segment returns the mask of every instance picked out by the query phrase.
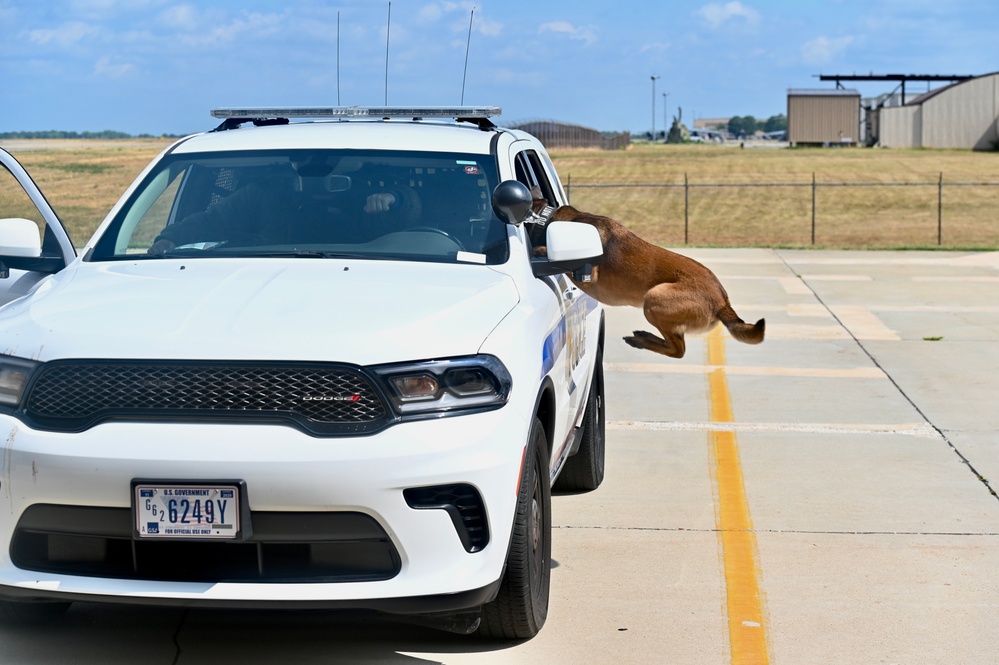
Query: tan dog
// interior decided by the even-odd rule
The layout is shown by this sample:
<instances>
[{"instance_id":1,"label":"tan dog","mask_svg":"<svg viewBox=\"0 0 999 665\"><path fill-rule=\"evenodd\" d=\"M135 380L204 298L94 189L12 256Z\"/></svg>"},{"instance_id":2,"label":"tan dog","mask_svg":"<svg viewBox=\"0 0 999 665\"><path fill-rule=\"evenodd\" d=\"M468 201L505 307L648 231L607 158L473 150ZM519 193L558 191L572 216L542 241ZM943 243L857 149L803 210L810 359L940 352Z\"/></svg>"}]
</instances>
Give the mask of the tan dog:
<instances>
[{"instance_id":1,"label":"tan dog","mask_svg":"<svg viewBox=\"0 0 999 665\"><path fill-rule=\"evenodd\" d=\"M601 264L593 268L590 282L575 282L580 289L603 304L614 306L633 306L643 308L646 319L662 334L661 338L649 332L637 331L623 339L631 346L652 351L680 359L685 353L684 334L707 332L719 322L723 323L736 340L751 344L762 343L765 332L765 322L763 318L754 324L744 323L731 306L727 293L713 272L697 261L646 242L613 219L583 212L569 206L560 206L550 216L550 221L570 221L586 223L597 228L604 248L604 257ZM534 209L537 214L549 204L535 194Z\"/></svg>"}]
</instances>

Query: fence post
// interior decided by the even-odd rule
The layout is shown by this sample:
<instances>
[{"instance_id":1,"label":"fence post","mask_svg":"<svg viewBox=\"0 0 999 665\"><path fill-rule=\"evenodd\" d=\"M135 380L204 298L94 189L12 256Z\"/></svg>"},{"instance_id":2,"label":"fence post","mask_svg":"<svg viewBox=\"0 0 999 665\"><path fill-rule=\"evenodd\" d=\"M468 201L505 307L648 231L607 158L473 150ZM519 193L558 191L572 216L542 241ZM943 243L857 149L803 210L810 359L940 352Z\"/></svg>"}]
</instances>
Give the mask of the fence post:
<instances>
[{"instance_id":1,"label":"fence post","mask_svg":"<svg viewBox=\"0 0 999 665\"><path fill-rule=\"evenodd\" d=\"M687 245L689 241L689 186L688 175L685 171L684 178L684 245Z\"/></svg>"},{"instance_id":2,"label":"fence post","mask_svg":"<svg viewBox=\"0 0 999 665\"><path fill-rule=\"evenodd\" d=\"M816 238L816 177L814 171L812 174L812 181L811 192L812 196L811 207L811 244L815 246Z\"/></svg>"},{"instance_id":3,"label":"fence post","mask_svg":"<svg viewBox=\"0 0 999 665\"><path fill-rule=\"evenodd\" d=\"M567 176L566 186L565 187L566 199L566 203L571 205L571 172Z\"/></svg>"},{"instance_id":4,"label":"fence post","mask_svg":"<svg viewBox=\"0 0 999 665\"><path fill-rule=\"evenodd\" d=\"M938 246L942 245L942 207L943 185L943 174L940 172L938 184Z\"/></svg>"}]
</instances>

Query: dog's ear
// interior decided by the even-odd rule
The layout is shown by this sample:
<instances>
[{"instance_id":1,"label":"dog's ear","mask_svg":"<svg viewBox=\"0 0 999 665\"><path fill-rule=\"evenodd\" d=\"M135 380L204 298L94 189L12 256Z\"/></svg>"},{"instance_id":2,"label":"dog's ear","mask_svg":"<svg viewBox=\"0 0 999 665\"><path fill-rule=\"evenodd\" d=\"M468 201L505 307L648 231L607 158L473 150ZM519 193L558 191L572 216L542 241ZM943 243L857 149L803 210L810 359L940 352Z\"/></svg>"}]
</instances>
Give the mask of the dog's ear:
<instances>
[{"instance_id":1,"label":"dog's ear","mask_svg":"<svg viewBox=\"0 0 999 665\"><path fill-rule=\"evenodd\" d=\"M544 197L540 188L536 185L531 188L532 204L532 209L536 214L541 212L549 203Z\"/></svg>"}]
</instances>

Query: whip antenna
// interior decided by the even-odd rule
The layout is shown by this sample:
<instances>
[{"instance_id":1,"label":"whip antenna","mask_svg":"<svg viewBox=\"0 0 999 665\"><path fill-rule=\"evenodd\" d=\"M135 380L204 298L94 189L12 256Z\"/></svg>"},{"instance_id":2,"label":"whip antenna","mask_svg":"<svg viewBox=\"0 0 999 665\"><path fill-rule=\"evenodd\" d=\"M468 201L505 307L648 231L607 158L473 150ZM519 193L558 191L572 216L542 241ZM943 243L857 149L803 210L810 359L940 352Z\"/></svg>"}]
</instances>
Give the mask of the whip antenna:
<instances>
[{"instance_id":1,"label":"whip antenna","mask_svg":"<svg viewBox=\"0 0 999 665\"><path fill-rule=\"evenodd\" d=\"M337 27L336 50L336 75L337 97L337 104L339 107L341 103L340 96L340 13L338 10L337 15Z\"/></svg>"},{"instance_id":2,"label":"whip antenna","mask_svg":"<svg viewBox=\"0 0 999 665\"><path fill-rule=\"evenodd\" d=\"M463 105L465 86L467 75L467 68L469 55L471 34L472 34L472 24L475 8L473 5L470 15L468 34L466 46L466 50L462 83L460 104Z\"/></svg>"},{"instance_id":3,"label":"whip antenna","mask_svg":"<svg viewBox=\"0 0 999 665\"><path fill-rule=\"evenodd\" d=\"M389 42L390 34L391 12L391 2L388 2L388 13L386 37L386 46L385 69L385 93L384 102L387 107L388 104L388 99L387 95L388 87L389 59Z\"/></svg>"}]
</instances>

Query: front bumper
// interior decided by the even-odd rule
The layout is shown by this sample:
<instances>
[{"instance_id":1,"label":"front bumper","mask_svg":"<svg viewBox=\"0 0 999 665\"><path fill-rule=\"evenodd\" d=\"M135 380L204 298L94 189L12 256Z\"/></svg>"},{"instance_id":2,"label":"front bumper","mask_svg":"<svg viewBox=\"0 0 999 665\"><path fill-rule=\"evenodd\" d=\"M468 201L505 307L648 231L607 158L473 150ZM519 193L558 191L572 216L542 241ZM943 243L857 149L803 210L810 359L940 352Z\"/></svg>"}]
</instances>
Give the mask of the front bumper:
<instances>
[{"instance_id":1,"label":"front bumper","mask_svg":"<svg viewBox=\"0 0 999 665\"><path fill-rule=\"evenodd\" d=\"M476 607L494 596L505 562L517 498L516 489L528 424L506 408L492 412L402 424L369 437L316 439L284 426L160 423L109 423L75 435L36 431L11 418L0 415L0 434L6 441L0 476L0 596L197 606L314 607L351 607L403 613L447 612ZM133 569L104 565L114 549L119 563L129 557L120 547L146 551L175 541L149 542L121 538L124 518L130 519L130 484L135 477L183 481L234 479L245 482L245 501L261 527L248 543L212 543L211 573L196 543L186 543L172 551L157 549L159 558L182 558L181 573L151 574L142 562ZM489 533L488 544L470 552L448 510L411 506L404 493L406 489L454 485L473 488L481 498ZM322 559L336 570L344 551L352 552L342 574L288 574L296 565L288 550L307 561ZM244 549L267 541L284 568L263 564L255 578ZM112 548L87 539L86 520L102 523L118 535ZM310 547L302 541L352 542L347 550ZM283 516L304 518L292 537L281 527ZM65 567L59 562L82 556L91 567ZM50 538L44 532L75 529L84 535ZM67 520L75 509L90 517ZM24 546L27 525L35 541ZM360 563L376 571L356 573ZM349 533L358 524L362 535Z\"/></svg>"}]
</instances>

